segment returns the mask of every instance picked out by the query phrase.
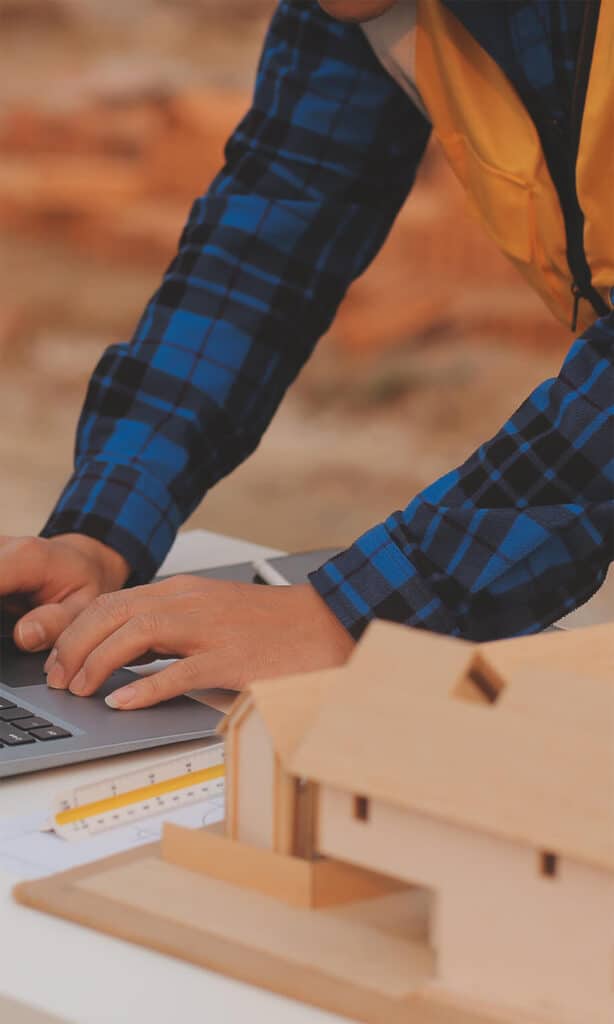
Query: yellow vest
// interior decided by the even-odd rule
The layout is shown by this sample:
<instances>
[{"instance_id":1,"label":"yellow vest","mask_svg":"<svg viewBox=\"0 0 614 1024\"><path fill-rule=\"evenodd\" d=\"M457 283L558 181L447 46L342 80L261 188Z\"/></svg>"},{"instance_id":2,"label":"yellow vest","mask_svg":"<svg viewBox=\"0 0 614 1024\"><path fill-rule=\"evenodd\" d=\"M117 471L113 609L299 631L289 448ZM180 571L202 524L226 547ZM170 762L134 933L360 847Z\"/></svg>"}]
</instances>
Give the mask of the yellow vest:
<instances>
[{"instance_id":1,"label":"yellow vest","mask_svg":"<svg viewBox=\"0 0 614 1024\"><path fill-rule=\"evenodd\" d=\"M567 260L565 224L557 191L550 175L535 125L505 73L439 0L418 0L412 37L415 50L415 83L442 146L473 207L489 234L536 290L557 318L569 325L574 319L573 277ZM602 0L584 111L576 168L576 191L584 217L584 249L591 272L592 284L610 310L610 291L614 286L614 0ZM598 316L591 303L581 298L577 310L577 324L583 330Z\"/></svg>"}]
</instances>

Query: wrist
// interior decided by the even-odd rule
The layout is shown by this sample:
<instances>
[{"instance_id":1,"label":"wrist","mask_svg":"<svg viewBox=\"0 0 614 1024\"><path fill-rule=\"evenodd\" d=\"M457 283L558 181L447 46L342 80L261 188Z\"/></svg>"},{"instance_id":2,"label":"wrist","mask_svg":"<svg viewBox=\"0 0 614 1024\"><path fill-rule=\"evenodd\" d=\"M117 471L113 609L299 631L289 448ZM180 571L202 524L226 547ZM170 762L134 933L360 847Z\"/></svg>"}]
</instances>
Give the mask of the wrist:
<instances>
[{"instance_id":1,"label":"wrist","mask_svg":"<svg viewBox=\"0 0 614 1024\"><path fill-rule=\"evenodd\" d=\"M355 640L323 599L314 586L310 582L295 588L301 592L302 610L305 617L305 621L315 626L316 630L324 649L327 653L331 665L344 663L350 655L355 646Z\"/></svg>"},{"instance_id":2,"label":"wrist","mask_svg":"<svg viewBox=\"0 0 614 1024\"><path fill-rule=\"evenodd\" d=\"M108 592L121 589L131 573L131 569L124 557L112 548L100 541L85 534L74 533L57 535L57 541L69 545L95 563L101 575L102 591Z\"/></svg>"}]
</instances>

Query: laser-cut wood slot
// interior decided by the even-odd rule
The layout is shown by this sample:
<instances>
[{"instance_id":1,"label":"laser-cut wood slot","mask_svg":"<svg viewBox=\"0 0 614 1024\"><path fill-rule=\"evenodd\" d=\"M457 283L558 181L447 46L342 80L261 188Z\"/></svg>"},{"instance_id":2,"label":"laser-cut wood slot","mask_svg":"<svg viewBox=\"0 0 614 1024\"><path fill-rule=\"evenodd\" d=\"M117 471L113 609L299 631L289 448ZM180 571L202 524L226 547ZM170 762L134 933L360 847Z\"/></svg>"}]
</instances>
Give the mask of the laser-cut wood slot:
<instances>
[{"instance_id":1,"label":"laser-cut wood slot","mask_svg":"<svg viewBox=\"0 0 614 1024\"><path fill-rule=\"evenodd\" d=\"M466 673L453 691L453 697L460 699L494 705L500 697L505 687L504 681L485 659L477 657L473 660Z\"/></svg>"}]
</instances>

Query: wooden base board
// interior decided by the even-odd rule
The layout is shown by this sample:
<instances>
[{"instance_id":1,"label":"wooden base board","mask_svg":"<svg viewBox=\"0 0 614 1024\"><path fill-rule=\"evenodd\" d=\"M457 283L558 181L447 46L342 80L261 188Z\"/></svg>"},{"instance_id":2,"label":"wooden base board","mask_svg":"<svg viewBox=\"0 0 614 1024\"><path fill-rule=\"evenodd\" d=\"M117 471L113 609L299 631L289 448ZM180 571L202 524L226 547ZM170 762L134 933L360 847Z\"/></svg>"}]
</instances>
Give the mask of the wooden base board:
<instances>
[{"instance_id":1,"label":"wooden base board","mask_svg":"<svg viewBox=\"0 0 614 1024\"><path fill-rule=\"evenodd\" d=\"M438 991L432 984L434 957L420 936L421 923L410 892L400 892L344 908L312 910L288 906L262 894L250 892L163 861L159 844L153 844L47 878L18 884L14 892L18 902L298 1000L370 1024L534 1024L538 1022L458 1003Z\"/></svg>"}]
</instances>

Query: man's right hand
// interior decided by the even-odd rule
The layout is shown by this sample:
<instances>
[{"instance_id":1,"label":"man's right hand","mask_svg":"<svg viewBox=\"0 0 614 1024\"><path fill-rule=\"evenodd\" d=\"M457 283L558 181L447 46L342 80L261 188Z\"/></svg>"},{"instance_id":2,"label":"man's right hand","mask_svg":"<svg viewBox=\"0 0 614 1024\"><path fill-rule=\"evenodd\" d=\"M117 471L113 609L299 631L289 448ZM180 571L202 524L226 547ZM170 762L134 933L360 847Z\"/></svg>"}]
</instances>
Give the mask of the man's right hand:
<instances>
[{"instance_id":1,"label":"man's right hand","mask_svg":"<svg viewBox=\"0 0 614 1024\"><path fill-rule=\"evenodd\" d=\"M13 638L18 647L27 651L41 651L52 647L56 639L73 620L100 594L121 589L131 571L123 557L99 541L81 534L65 534L49 539L37 537L15 538L0 536L0 598L15 599L20 606L25 600L25 608L14 629Z\"/></svg>"}]
</instances>

